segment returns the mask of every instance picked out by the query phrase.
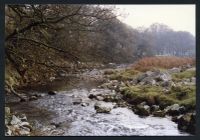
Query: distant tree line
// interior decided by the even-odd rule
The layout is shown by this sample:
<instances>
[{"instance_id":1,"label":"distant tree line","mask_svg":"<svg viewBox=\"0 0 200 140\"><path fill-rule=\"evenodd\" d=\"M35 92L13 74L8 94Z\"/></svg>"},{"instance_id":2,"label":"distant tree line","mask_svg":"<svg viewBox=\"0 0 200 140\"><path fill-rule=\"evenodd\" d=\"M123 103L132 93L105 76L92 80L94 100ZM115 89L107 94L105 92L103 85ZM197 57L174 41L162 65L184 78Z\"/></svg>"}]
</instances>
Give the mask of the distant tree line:
<instances>
[{"instance_id":1,"label":"distant tree line","mask_svg":"<svg viewBox=\"0 0 200 140\"><path fill-rule=\"evenodd\" d=\"M167 26L167 25L155 23L156 24L151 25L147 30L146 28L146 33L150 35L152 38L153 44L152 48L154 52L154 54L159 55L163 55L182 56L195 56L195 38L191 33L184 31L174 31Z\"/></svg>"}]
</instances>

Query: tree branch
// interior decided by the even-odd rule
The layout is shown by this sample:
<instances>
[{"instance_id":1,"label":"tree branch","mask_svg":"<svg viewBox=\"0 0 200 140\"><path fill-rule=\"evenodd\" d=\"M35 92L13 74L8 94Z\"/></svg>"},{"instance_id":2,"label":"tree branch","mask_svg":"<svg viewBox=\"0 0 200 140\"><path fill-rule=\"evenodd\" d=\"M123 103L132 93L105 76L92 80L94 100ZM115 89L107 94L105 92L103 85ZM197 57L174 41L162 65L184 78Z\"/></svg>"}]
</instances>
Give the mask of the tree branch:
<instances>
[{"instance_id":1,"label":"tree branch","mask_svg":"<svg viewBox=\"0 0 200 140\"><path fill-rule=\"evenodd\" d=\"M32 42L43 46L54 50L60 52L65 53L71 56L74 60L74 61L78 61L79 59L79 58L68 52L64 50L50 46L42 42L37 41L32 39L26 38L18 37L19 40L24 40ZM35 45L35 47L40 47L36 45Z\"/></svg>"},{"instance_id":2,"label":"tree branch","mask_svg":"<svg viewBox=\"0 0 200 140\"><path fill-rule=\"evenodd\" d=\"M6 37L5 41L7 41L11 38L15 36L17 34L22 33L30 29L35 26L37 26L45 22L41 21L37 21L39 22L35 22L31 23L25 27L17 31L16 29L12 32L14 33L12 33Z\"/></svg>"}]
</instances>

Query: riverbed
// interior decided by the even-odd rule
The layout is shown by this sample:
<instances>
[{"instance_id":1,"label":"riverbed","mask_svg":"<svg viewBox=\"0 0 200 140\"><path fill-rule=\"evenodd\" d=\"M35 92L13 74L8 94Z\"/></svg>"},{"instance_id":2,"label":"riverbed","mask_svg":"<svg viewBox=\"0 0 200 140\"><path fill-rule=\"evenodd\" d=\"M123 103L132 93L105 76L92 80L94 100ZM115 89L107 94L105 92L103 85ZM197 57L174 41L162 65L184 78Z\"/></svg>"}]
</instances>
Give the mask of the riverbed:
<instances>
[{"instance_id":1,"label":"riverbed","mask_svg":"<svg viewBox=\"0 0 200 140\"><path fill-rule=\"evenodd\" d=\"M180 132L177 127L177 124L171 121L170 117L161 118L157 117L147 116L149 117L141 117L135 114L132 110L127 107L117 107L112 109L110 113L96 113L96 110L94 108L94 104L99 101L87 97L91 94L116 94L115 92L108 89L104 89L98 88L98 85L102 83L103 80L98 80L102 78L103 70L94 69L94 70L85 72L81 75L74 75L69 78L64 78L68 80L58 80L51 83L42 87L35 87L30 89L26 89L27 94L39 94L43 96L37 100L26 102L18 103L20 102L9 102L8 104L11 108L11 110L20 113L24 113L27 117L34 127L34 132L33 130L32 135L41 136L186 136L190 134L184 132ZM48 95L48 90L56 90L58 94L54 95ZM114 106L114 103L109 103Z\"/></svg>"}]
</instances>

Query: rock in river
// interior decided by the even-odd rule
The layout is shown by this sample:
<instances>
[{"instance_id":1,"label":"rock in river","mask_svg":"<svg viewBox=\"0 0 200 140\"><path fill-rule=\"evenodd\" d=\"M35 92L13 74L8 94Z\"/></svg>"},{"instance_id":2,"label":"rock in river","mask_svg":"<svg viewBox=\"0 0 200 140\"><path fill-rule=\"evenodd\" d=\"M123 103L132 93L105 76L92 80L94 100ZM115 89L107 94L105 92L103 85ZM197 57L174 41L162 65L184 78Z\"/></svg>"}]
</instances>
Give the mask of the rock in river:
<instances>
[{"instance_id":1,"label":"rock in river","mask_svg":"<svg viewBox=\"0 0 200 140\"><path fill-rule=\"evenodd\" d=\"M25 115L22 115L23 118L20 118L18 115L18 117L14 115L12 115L12 120L11 118L10 122L5 125L6 127L5 135L8 136L29 136L31 131L32 131L32 126L28 123Z\"/></svg>"},{"instance_id":2,"label":"rock in river","mask_svg":"<svg viewBox=\"0 0 200 140\"><path fill-rule=\"evenodd\" d=\"M179 104L174 104L170 106L169 106L165 109L166 113L172 116L180 115L180 114L184 113L185 109L185 107L183 106L179 106Z\"/></svg>"},{"instance_id":3,"label":"rock in river","mask_svg":"<svg viewBox=\"0 0 200 140\"><path fill-rule=\"evenodd\" d=\"M80 98L76 98L78 99L74 99L73 102L74 105L77 105L82 103L82 99Z\"/></svg>"},{"instance_id":4,"label":"rock in river","mask_svg":"<svg viewBox=\"0 0 200 140\"><path fill-rule=\"evenodd\" d=\"M34 95L30 97L29 100L30 101L37 100L37 97Z\"/></svg>"},{"instance_id":5,"label":"rock in river","mask_svg":"<svg viewBox=\"0 0 200 140\"><path fill-rule=\"evenodd\" d=\"M49 91L48 94L51 95L55 95L56 93L56 91Z\"/></svg>"},{"instance_id":6,"label":"rock in river","mask_svg":"<svg viewBox=\"0 0 200 140\"><path fill-rule=\"evenodd\" d=\"M108 113L112 110L113 106L112 104L104 102L100 101L102 102L99 102L95 103L94 107L97 113Z\"/></svg>"},{"instance_id":7,"label":"rock in river","mask_svg":"<svg viewBox=\"0 0 200 140\"><path fill-rule=\"evenodd\" d=\"M91 99L97 98L96 97L96 95L92 94L91 94L87 97Z\"/></svg>"},{"instance_id":8,"label":"rock in river","mask_svg":"<svg viewBox=\"0 0 200 140\"><path fill-rule=\"evenodd\" d=\"M161 110L153 112L153 116L158 117L165 117L165 113L166 115L165 111L162 111Z\"/></svg>"},{"instance_id":9,"label":"rock in river","mask_svg":"<svg viewBox=\"0 0 200 140\"><path fill-rule=\"evenodd\" d=\"M196 120L195 122L196 118L195 120L196 114L194 113L187 113L187 114L180 116L177 121L178 125L178 129L188 132L193 133L191 134L195 134L195 126L196 122L195 124Z\"/></svg>"},{"instance_id":10,"label":"rock in river","mask_svg":"<svg viewBox=\"0 0 200 140\"><path fill-rule=\"evenodd\" d=\"M137 114L141 116L149 116L150 112L150 107L147 105L140 105L142 104L136 106L136 114Z\"/></svg>"},{"instance_id":11,"label":"rock in river","mask_svg":"<svg viewBox=\"0 0 200 140\"><path fill-rule=\"evenodd\" d=\"M160 107L157 105L152 105L150 109L152 111L150 112L159 111Z\"/></svg>"},{"instance_id":12,"label":"rock in river","mask_svg":"<svg viewBox=\"0 0 200 140\"><path fill-rule=\"evenodd\" d=\"M12 119L10 123L12 125L17 125L21 123L21 120L14 115L13 114Z\"/></svg>"}]
</instances>

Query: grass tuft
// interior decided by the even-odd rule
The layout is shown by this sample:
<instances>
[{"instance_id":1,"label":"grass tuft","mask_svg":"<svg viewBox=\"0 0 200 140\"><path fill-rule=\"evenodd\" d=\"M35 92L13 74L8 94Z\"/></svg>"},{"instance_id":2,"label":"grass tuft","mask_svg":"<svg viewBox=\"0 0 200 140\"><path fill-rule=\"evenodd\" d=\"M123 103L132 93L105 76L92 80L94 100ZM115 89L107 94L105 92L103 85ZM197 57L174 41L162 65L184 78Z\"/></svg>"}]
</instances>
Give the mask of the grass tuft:
<instances>
[{"instance_id":1,"label":"grass tuft","mask_svg":"<svg viewBox=\"0 0 200 140\"><path fill-rule=\"evenodd\" d=\"M131 69L126 69L124 70L115 72L108 77L112 80L117 80L122 81L131 80L135 78L135 76L139 74L141 72Z\"/></svg>"}]
</instances>

